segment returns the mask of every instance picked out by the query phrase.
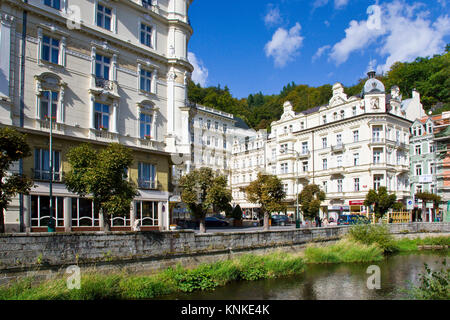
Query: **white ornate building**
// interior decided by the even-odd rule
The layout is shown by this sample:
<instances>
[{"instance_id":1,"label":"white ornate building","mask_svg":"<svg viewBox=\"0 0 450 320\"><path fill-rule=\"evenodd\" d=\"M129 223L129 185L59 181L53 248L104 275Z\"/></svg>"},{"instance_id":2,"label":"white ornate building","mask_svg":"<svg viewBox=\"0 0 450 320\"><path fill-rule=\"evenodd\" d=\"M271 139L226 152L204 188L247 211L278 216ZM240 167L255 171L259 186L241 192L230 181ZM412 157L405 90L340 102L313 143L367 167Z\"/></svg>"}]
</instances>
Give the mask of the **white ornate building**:
<instances>
[{"instance_id":1,"label":"white ornate building","mask_svg":"<svg viewBox=\"0 0 450 320\"><path fill-rule=\"evenodd\" d=\"M327 194L321 214L336 217L339 212L365 212L363 202L368 191L385 185L389 192L395 192L399 200L406 200L410 195L408 176L409 172L409 127L414 120L423 116L424 112L417 92L413 92L413 98L403 103L398 87L393 87L390 92L386 92L383 83L375 78L375 72L369 72L369 77L360 95L349 97L345 94L343 85L337 82L333 87L333 94L328 105L321 106L296 114L290 102L285 103L281 119L271 124L271 132L267 139L259 139L260 149L255 150L255 157L247 157L256 160L264 154L264 161L255 163L241 164L246 152L242 145L234 147L233 160L237 167L232 173L234 203L240 204L243 209L254 209L255 205L247 202L240 188L246 185L255 178L258 171L264 171L276 175L282 180L287 196L288 214L294 214L296 207L296 195L308 184L318 184ZM242 171L247 167L247 172Z\"/></svg>"},{"instance_id":2,"label":"white ornate building","mask_svg":"<svg viewBox=\"0 0 450 320\"><path fill-rule=\"evenodd\" d=\"M143 227L167 229L169 222L169 182L171 178L171 154L190 153L189 110L186 106L186 81L193 69L187 58L187 44L193 32L188 19L188 8L193 0L27 0L0 0L0 125L14 127L27 134L34 155L16 165L17 170L34 178L37 187L32 189L30 196L21 196L13 202L6 214L7 231L43 231L49 218L49 119L53 119L53 148L54 164L53 189L58 229L63 230L86 230L99 228L99 218L92 204L67 191L62 178L68 167L66 155L69 148L85 141L101 148L111 142L118 142L132 149L135 159L133 167L129 168L128 177L139 185L139 195L135 200L129 216L113 221L113 227L129 229L137 219Z\"/></svg>"}]
</instances>

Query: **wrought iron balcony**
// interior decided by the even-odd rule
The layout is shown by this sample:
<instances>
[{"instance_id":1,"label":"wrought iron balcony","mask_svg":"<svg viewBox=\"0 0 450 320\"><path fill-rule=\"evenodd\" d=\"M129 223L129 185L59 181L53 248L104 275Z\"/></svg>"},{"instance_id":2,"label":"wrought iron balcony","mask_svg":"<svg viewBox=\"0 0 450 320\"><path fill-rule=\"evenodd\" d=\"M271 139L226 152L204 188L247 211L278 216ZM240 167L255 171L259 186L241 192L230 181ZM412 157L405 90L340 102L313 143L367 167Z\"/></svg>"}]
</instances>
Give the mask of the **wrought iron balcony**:
<instances>
[{"instance_id":1,"label":"wrought iron balcony","mask_svg":"<svg viewBox=\"0 0 450 320\"><path fill-rule=\"evenodd\" d=\"M138 179L138 187L142 189L156 189L156 181L154 180Z\"/></svg>"},{"instance_id":2,"label":"wrought iron balcony","mask_svg":"<svg viewBox=\"0 0 450 320\"><path fill-rule=\"evenodd\" d=\"M114 89L114 85L113 81L109 80L99 77L95 77L95 85L98 89L99 88L111 91Z\"/></svg>"},{"instance_id":3,"label":"wrought iron balcony","mask_svg":"<svg viewBox=\"0 0 450 320\"><path fill-rule=\"evenodd\" d=\"M50 170L40 170L32 169L33 175L34 180L50 181L51 173L50 175ZM60 182L62 179L62 175L60 171L56 172L53 172L53 177L52 181L56 182Z\"/></svg>"}]
</instances>

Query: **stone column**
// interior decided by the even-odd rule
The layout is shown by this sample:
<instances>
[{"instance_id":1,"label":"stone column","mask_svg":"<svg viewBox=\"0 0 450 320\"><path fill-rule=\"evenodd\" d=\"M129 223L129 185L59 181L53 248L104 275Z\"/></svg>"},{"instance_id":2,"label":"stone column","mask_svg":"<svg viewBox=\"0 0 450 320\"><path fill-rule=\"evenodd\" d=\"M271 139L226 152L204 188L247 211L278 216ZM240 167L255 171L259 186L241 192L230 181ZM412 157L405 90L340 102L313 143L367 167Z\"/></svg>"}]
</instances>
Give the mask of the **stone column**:
<instances>
[{"instance_id":1,"label":"stone column","mask_svg":"<svg viewBox=\"0 0 450 320\"><path fill-rule=\"evenodd\" d=\"M132 231L135 231L134 226L136 219L136 211L135 206L136 208L136 201L133 200L130 207L130 226Z\"/></svg>"},{"instance_id":2,"label":"stone column","mask_svg":"<svg viewBox=\"0 0 450 320\"><path fill-rule=\"evenodd\" d=\"M24 224L25 232L29 233L30 231L31 233L31 196L29 195L23 195L23 210Z\"/></svg>"},{"instance_id":3,"label":"stone column","mask_svg":"<svg viewBox=\"0 0 450 320\"><path fill-rule=\"evenodd\" d=\"M63 207L64 211L64 222L65 232L71 232L72 224L72 198L70 197L64 197L64 203Z\"/></svg>"}]
</instances>

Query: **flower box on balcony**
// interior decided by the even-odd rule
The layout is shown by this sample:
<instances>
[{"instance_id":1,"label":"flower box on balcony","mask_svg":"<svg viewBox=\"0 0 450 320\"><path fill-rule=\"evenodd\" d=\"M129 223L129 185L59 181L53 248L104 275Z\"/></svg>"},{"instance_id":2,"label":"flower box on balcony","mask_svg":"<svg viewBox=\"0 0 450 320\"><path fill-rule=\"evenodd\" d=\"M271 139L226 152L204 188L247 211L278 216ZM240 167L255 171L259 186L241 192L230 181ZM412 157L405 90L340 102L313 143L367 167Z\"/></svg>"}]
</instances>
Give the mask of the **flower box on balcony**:
<instances>
[{"instance_id":1,"label":"flower box on balcony","mask_svg":"<svg viewBox=\"0 0 450 320\"><path fill-rule=\"evenodd\" d=\"M151 140L151 136L149 135L145 135L144 138L148 140Z\"/></svg>"}]
</instances>

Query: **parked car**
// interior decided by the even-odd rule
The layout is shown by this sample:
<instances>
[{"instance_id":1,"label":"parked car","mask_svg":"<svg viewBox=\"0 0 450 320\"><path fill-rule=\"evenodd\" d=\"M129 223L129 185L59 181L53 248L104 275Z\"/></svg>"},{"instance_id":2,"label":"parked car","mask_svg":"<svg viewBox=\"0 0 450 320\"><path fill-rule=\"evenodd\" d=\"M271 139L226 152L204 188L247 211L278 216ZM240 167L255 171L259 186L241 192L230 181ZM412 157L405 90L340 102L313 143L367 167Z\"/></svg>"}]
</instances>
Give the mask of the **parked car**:
<instances>
[{"instance_id":1,"label":"parked car","mask_svg":"<svg viewBox=\"0 0 450 320\"><path fill-rule=\"evenodd\" d=\"M290 224L290 221L288 216L282 215L274 215L271 217L272 221L272 226L284 226Z\"/></svg>"},{"instance_id":2,"label":"parked car","mask_svg":"<svg viewBox=\"0 0 450 320\"><path fill-rule=\"evenodd\" d=\"M369 224L370 222L370 220L366 217L362 215L341 215L338 220L337 223L339 225L354 225L358 223Z\"/></svg>"},{"instance_id":3,"label":"parked car","mask_svg":"<svg viewBox=\"0 0 450 320\"><path fill-rule=\"evenodd\" d=\"M206 217L205 220L205 226L208 227L225 227L229 226L229 223L227 221L220 219L216 217Z\"/></svg>"}]
</instances>

